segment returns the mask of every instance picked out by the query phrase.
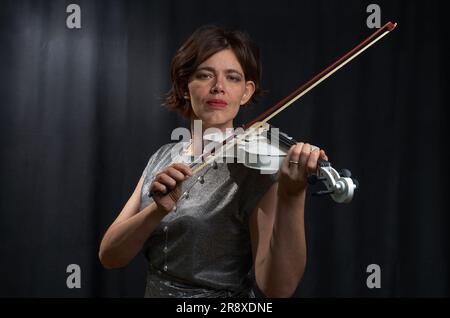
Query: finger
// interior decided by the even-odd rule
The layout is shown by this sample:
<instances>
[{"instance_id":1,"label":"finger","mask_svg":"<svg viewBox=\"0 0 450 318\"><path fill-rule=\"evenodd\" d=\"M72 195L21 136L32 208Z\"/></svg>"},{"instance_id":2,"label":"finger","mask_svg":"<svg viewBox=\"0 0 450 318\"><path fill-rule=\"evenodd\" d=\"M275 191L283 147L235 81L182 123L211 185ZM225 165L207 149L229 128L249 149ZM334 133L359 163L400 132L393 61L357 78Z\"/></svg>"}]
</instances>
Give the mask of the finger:
<instances>
[{"instance_id":1,"label":"finger","mask_svg":"<svg viewBox=\"0 0 450 318\"><path fill-rule=\"evenodd\" d=\"M311 145L307 143L305 143L301 149L301 152L299 158L299 165L306 170L306 166L311 153Z\"/></svg>"},{"instance_id":2,"label":"finger","mask_svg":"<svg viewBox=\"0 0 450 318\"><path fill-rule=\"evenodd\" d=\"M171 199L175 202L177 202L179 198L179 191L175 190L168 193L168 194Z\"/></svg>"},{"instance_id":3,"label":"finger","mask_svg":"<svg viewBox=\"0 0 450 318\"><path fill-rule=\"evenodd\" d=\"M296 145L292 145L289 150L287 154L286 155L285 159L283 161L282 165L282 169L285 169L285 171L288 171L289 167L289 161L292 156L292 153Z\"/></svg>"},{"instance_id":4,"label":"finger","mask_svg":"<svg viewBox=\"0 0 450 318\"><path fill-rule=\"evenodd\" d=\"M171 177L168 175L164 173L163 173L159 175L157 180L160 184L161 183L171 190L175 188L177 184L176 180L175 180Z\"/></svg>"},{"instance_id":5,"label":"finger","mask_svg":"<svg viewBox=\"0 0 450 318\"><path fill-rule=\"evenodd\" d=\"M152 193L152 194L157 192L158 193L166 194L167 193L167 189L166 186L156 181L154 182L153 182L151 186L150 193Z\"/></svg>"},{"instance_id":6,"label":"finger","mask_svg":"<svg viewBox=\"0 0 450 318\"><path fill-rule=\"evenodd\" d=\"M298 169L298 167L300 163L300 158L303 146L304 146L304 143L302 142L296 144L292 152L289 160L293 162L288 167ZM296 162L297 162L297 164L293 163Z\"/></svg>"},{"instance_id":7,"label":"finger","mask_svg":"<svg viewBox=\"0 0 450 318\"><path fill-rule=\"evenodd\" d=\"M307 165L306 166L306 170L308 174L312 174L316 173L317 169L317 162L319 158L320 154L320 151L315 150L317 151L312 151L308 159Z\"/></svg>"},{"instance_id":8,"label":"finger","mask_svg":"<svg viewBox=\"0 0 450 318\"><path fill-rule=\"evenodd\" d=\"M180 163L176 163L171 166L172 167L183 173L183 174L188 176L192 176L193 173L191 168L188 166L184 164Z\"/></svg>"},{"instance_id":9,"label":"finger","mask_svg":"<svg viewBox=\"0 0 450 318\"><path fill-rule=\"evenodd\" d=\"M167 175L168 175L175 180L179 182L183 181L185 179L185 175L181 172L175 168L173 167L169 167L166 171Z\"/></svg>"},{"instance_id":10,"label":"finger","mask_svg":"<svg viewBox=\"0 0 450 318\"><path fill-rule=\"evenodd\" d=\"M323 160L328 161L328 157L326 155L324 150L320 150L320 159Z\"/></svg>"}]
</instances>

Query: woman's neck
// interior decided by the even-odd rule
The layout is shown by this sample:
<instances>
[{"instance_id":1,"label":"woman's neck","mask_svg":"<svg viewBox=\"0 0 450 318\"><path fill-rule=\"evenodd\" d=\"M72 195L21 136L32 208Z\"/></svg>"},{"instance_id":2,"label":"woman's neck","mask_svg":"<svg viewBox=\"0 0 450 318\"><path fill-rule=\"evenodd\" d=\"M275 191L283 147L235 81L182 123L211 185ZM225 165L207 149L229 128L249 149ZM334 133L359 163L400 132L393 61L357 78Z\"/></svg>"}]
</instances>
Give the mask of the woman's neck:
<instances>
[{"instance_id":1,"label":"woman's neck","mask_svg":"<svg viewBox=\"0 0 450 318\"><path fill-rule=\"evenodd\" d=\"M220 133L224 136L226 135L227 131L233 129L233 122L231 121L228 123L223 125L217 126L210 125L210 126L204 124L201 120L195 119L191 120L191 133L192 141L187 150L186 149L186 153L191 156L200 156L203 152L204 145L203 142L203 137L207 129L207 133L215 132Z\"/></svg>"}]
</instances>

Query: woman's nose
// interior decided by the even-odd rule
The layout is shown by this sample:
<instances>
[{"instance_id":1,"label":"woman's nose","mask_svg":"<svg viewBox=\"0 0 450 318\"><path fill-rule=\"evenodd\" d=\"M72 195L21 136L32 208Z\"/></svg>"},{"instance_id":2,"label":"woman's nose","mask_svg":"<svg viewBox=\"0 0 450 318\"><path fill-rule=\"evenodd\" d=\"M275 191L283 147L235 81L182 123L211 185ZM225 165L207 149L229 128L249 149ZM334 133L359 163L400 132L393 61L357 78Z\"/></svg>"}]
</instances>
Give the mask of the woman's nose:
<instances>
[{"instance_id":1,"label":"woman's nose","mask_svg":"<svg viewBox=\"0 0 450 318\"><path fill-rule=\"evenodd\" d=\"M222 81L220 78L216 78L216 79L211 88L211 93L213 94L224 93L224 89Z\"/></svg>"}]
</instances>

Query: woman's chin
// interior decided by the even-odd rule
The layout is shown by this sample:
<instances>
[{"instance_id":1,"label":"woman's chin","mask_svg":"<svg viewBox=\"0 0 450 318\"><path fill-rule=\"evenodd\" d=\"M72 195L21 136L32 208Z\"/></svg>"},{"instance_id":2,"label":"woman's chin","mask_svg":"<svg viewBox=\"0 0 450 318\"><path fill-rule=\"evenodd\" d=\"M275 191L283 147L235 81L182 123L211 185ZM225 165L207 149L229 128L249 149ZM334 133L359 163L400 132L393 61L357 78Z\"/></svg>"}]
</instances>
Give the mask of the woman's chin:
<instances>
[{"instance_id":1,"label":"woman's chin","mask_svg":"<svg viewBox=\"0 0 450 318\"><path fill-rule=\"evenodd\" d=\"M220 116L214 115L212 116L205 116L202 118L201 118L203 126L206 127L223 127L227 125L231 120L227 118L223 118L223 116Z\"/></svg>"}]
</instances>

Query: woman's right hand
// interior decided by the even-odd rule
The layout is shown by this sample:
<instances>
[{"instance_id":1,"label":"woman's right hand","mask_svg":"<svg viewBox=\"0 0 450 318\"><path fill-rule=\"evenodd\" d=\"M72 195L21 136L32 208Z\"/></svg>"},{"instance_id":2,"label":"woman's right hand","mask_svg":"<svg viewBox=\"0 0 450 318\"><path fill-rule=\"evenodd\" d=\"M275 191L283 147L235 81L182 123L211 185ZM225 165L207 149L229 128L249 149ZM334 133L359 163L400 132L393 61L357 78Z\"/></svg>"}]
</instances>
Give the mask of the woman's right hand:
<instances>
[{"instance_id":1,"label":"woman's right hand","mask_svg":"<svg viewBox=\"0 0 450 318\"><path fill-rule=\"evenodd\" d=\"M167 213L168 213L173 209L181 194L180 191L179 184L190 176L192 176L192 171L190 167L184 164L180 163L176 163L169 166L157 174L151 184L149 190L155 202L160 209Z\"/></svg>"}]
</instances>

